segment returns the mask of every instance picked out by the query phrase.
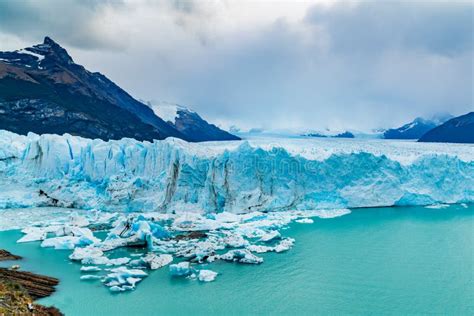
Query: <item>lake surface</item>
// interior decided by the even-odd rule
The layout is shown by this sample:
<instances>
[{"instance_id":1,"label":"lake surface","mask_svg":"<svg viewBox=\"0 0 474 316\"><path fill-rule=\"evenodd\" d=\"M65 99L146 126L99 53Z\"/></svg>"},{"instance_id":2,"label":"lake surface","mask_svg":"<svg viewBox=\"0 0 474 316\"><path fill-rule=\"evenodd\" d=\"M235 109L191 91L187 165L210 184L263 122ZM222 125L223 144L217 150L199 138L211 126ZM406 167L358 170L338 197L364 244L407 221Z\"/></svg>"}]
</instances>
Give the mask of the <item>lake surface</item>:
<instances>
[{"instance_id":1,"label":"lake surface","mask_svg":"<svg viewBox=\"0 0 474 316\"><path fill-rule=\"evenodd\" d=\"M313 224L291 224L284 234L297 240L294 247L289 252L263 254L265 262L261 265L248 265L220 262L210 263L209 268L220 273L215 282L207 283L170 277L167 267L150 273L133 292L113 294L98 281L80 281L80 264L73 263L67 258L70 252L38 247L39 243L17 244L16 240L23 235L18 231L0 232L0 247L26 258L20 262L22 269L58 277L61 281L56 294L39 302L46 305L55 305L67 315L120 315L245 314L288 315L317 314L415 314L433 313L457 315L474 315L474 205L467 206L455 205L441 210L418 207L357 209L348 215L331 219L315 219ZM2 262L1 266L10 266L12 262Z\"/></svg>"}]
</instances>

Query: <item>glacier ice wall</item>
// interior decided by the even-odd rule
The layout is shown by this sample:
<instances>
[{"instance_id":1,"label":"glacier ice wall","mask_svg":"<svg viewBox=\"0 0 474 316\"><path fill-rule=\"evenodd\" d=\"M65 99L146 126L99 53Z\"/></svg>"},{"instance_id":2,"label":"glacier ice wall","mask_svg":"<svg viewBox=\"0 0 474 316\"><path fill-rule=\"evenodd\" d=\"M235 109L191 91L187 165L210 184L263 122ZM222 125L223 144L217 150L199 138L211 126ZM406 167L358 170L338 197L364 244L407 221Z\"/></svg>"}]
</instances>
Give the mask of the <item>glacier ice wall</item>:
<instances>
[{"instance_id":1,"label":"glacier ice wall","mask_svg":"<svg viewBox=\"0 0 474 316\"><path fill-rule=\"evenodd\" d=\"M423 205L437 203L474 202L474 146L412 144L379 141L365 145L355 142L303 142L296 144L279 140L275 146L261 146L247 142L189 144L177 139L151 142L140 142L130 139L106 142L71 136L37 135L21 136L0 130L0 208L40 206L62 206L86 209L95 208L107 210L179 212L184 211L201 213L226 211L236 213L256 211L309 210L326 208L387 206L398 205Z\"/></svg>"}]
</instances>

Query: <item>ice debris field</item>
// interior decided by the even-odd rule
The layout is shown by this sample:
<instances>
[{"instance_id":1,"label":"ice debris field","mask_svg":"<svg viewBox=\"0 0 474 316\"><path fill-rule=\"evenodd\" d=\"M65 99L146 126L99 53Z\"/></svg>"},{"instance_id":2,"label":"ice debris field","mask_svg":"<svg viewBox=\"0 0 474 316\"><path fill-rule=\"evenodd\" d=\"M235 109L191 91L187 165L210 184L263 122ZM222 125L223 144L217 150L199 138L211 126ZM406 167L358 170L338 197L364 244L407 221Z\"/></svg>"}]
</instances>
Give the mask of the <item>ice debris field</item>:
<instances>
[{"instance_id":1,"label":"ice debris field","mask_svg":"<svg viewBox=\"0 0 474 316\"><path fill-rule=\"evenodd\" d=\"M40 242L41 246L70 251L70 259L82 265L80 279L86 282L101 282L115 292L131 291L154 269L168 269L171 276L209 282L218 278L220 272L211 270L209 264L217 260L248 264L263 263L262 253L288 251L296 241L283 235L284 229L289 223L312 224L312 217L329 218L350 214L350 208L379 206L420 205L439 207L446 203L472 203L474 199L474 146L369 140L274 140L259 140L194 144L175 139L152 142L140 142L130 139L106 142L71 136L37 135L21 136L0 130L0 229L22 229L24 235L18 242ZM142 248L140 253L125 255L118 249Z\"/></svg>"},{"instance_id":2,"label":"ice debris field","mask_svg":"<svg viewBox=\"0 0 474 316\"><path fill-rule=\"evenodd\" d=\"M349 210L324 210L304 212L298 211L272 212L268 213L254 212L239 215L226 212L203 215L195 213L169 214L152 212L148 213L116 213L93 210L76 212L70 209L60 209L56 212L64 214L57 219L40 222L30 221L22 231L24 235L18 242L40 242L42 247L52 247L58 250L70 250L69 260L82 264L80 280L101 282L113 292L122 292L132 290L150 271L166 267L172 277L182 277L203 282L210 282L216 279L219 273L208 268L209 264L217 260L248 264L263 264L263 259L259 254L269 252L279 253L289 250L294 244L294 239L282 236L281 230L294 220L300 223L312 223L311 217L329 218L349 214ZM144 250L123 256L118 256L114 250L124 247L138 248ZM34 209L30 211L43 213L53 208ZM13 217L13 212L5 213L0 210L0 216Z\"/></svg>"}]
</instances>

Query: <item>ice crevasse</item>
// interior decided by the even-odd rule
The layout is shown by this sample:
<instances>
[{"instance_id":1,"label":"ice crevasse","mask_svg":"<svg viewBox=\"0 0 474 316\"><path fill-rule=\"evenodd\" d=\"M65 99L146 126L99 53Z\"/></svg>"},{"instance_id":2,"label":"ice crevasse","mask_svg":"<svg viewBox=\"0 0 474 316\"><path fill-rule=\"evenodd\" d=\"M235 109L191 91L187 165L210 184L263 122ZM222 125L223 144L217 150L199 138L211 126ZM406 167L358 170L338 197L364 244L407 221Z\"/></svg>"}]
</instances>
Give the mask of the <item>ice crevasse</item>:
<instances>
[{"instance_id":1,"label":"ice crevasse","mask_svg":"<svg viewBox=\"0 0 474 316\"><path fill-rule=\"evenodd\" d=\"M30 134L23 136L0 130L0 208L43 206L58 206L108 210L212 213L216 212L245 213L256 211L306 210L401 205L425 205L437 203L457 203L474 201L474 147L470 145L427 144L380 141L365 143L346 141L286 142L282 140L273 147L249 141L193 144L171 138L163 141L141 142L130 139L106 142L67 135L42 135Z\"/></svg>"}]
</instances>

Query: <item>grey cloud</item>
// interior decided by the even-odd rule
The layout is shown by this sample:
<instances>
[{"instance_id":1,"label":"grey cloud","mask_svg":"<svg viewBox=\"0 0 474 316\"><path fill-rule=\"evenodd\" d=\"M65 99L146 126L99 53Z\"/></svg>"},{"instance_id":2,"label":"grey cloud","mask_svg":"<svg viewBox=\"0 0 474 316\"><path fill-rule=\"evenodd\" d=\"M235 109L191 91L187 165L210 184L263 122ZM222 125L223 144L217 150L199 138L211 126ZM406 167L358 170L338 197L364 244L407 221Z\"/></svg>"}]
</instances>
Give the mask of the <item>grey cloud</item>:
<instances>
[{"instance_id":1,"label":"grey cloud","mask_svg":"<svg viewBox=\"0 0 474 316\"><path fill-rule=\"evenodd\" d=\"M398 2L392 1L383 2L371 1L363 1L354 6L349 6L341 2L337 5L329 8L316 6L309 11L305 20L308 23L324 27L328 32L332 40L333 49L337 52L357 53L355 52L370 53L378 50L393 49L420 49L439 54L454 54L464 52L473 48L473 26L474 6L468 2L402 1Z\"/></svg>"},{"instance_id":2,"label":"grey cloud","mask_svg":"<svg viewBox=\"0 0 474 316\"><path fill-rule=\"evenodd\" d=\"M63 43L76 47L91 49L116 47L120 46L120 42L104 36L99 30L94 29L92 22L99 18L100 20L101 9L107 6L112 6L119 8L123 3L120 1L67 0L57 1L46 1L24 0L22 1L0 1L0 32L14 34L24 39L37 41L46 35L48 35Z\"/></svg>"}]
</instances>

